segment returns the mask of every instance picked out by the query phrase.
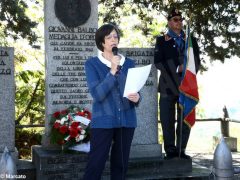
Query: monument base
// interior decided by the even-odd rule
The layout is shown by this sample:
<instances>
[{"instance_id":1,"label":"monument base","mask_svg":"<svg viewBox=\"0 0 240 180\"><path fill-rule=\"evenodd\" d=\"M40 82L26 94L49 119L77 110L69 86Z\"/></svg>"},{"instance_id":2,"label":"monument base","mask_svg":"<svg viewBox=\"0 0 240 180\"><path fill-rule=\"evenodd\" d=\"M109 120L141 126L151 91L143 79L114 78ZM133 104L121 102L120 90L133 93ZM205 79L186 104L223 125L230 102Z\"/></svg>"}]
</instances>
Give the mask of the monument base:
<instances>
[{"instance_id":1,"label":"monument base","mask_svg":"<svg viewBox=\"0 0 240 180\"><path fill-rule=\"evenodd\" d=\"M59 179L63 180L76 179L81 179L86 165L87 159L87 154L78 152L74 153L67 153L63 152L60 150L46 150L48 149L41 147L43 146L33 146L32 149L32 160L34 165L36 169L36 179L39 180Z\"/></svg>"},{"instance_id":2,"label":"monument base","mask_svg":"<svg viewBox=\"0 0 240 180\"><path fill-rule=\"evenodd\" d=\"M32 157L33 163L36 169L36 179L38 180L61 179L61 180L78 179L82 178L87 161L87 154L78 152L70 154L71 153L64 153L60 151L48 150L40 146L32 146ZM163 178L166 174L181 173L188 173L192 172L192 161L190 160L176 158L171 160L163 160L160 156L161 154L155 157L153 156L150 157L150 153L146 151L152 148L153 152L156 147L157 149L157 145L155 145L150 148L144 145L141 145L141 149L139 145L134 147L133 146L133 150L139 146L139 151L137 152L139 157L144 152L148 154L148 157L134 158L132 157L130 158L127 176L130 178L142 174L150 175L154 173L155 174L162 174ZM110 163L111 162L107 161L103 174L103 179L110 176ZM158 143L158 151L160 146ZM143 151L145 147L147 150Z\"/></svg>"},{"instance_id":3,"label":"monument base","mask_svg":"<svg viewBox=\"0 0 240 180\"><path fill-rule=\"evenodd\" d=\"M157 157L162 158L162 145L160 144L148 144L146 145L132 145L131 148L130 155L130 159L133 158L142 158Z\"/></svg>"}]
</instances>

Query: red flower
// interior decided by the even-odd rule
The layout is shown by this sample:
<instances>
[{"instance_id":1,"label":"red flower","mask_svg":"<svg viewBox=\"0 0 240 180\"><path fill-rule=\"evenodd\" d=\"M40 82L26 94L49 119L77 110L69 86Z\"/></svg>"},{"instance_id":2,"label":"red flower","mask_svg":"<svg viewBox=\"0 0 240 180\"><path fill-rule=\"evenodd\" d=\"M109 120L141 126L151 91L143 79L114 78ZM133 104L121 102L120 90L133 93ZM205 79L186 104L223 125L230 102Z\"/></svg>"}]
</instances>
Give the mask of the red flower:
<instances>
[{"instance_id":1,"label":"red flower","mask_svg":"<svg viewBox=\"0 0 240 180\"><path fill-rule=\"evenodd\" d=\"M70 108L62 110L63 111L58 111L52 114L51 119L52 128L51 137L51 143L53 143L66 146L67 147L73 145L71 144L76 144L81 143L89 132L87 131L86 130L87 126L82 126L80 122L75 121L74 117L77 116L81 116L86 118L91 119L91 113L86 109L73 106L70 107Z\"/></svg>"},{"instance_id":2,"label":"red flower","mask_svg":"<svg viewBox=\"0 0 240 180\"><path fill-rule=\"evenodd\" d=\"M84 114L84 111L80 111L76 113L76 114L80 116L84 116L85 112Z\"/></svg>"},{"instance_id":3,"label":"red flower","mask_svg":"<svg viewBox=\"0 0 240 180\"><path fill-rule=\"evenodd\" d=\"M59 118L60 116L60 112L58 111L59 112L55 112L53 115L54 118Z\"/></svg>"},{"instance_id":4,"label":"red flower","mask_svg":"<svg viewBox=\"0 0 240 180\"><path fill-rule=\"evenodd\" d=\"M66 125L62 125L64 126L61 126L59 130L61 134L66 134L68 130L68 127Z\"/></svg>"},{"instance_id":5,"label":"red flower","mask_svg":"<svg viewBox=\"0 0 240 180\"><path fill-rule=\"evenodd\" d=\"M85 110L85 117L89 119L90 121L91 119L91 113L87 110Z\"/></svg>"},{"instance_id":6,"label":"red flower","mask_svg":"<svg viewBox=\"0 0 240 180\"><path fill-rule=\"evenodd\" d=\"M70 121L73 121L72 117L69 113L67 116Z\"/></svg>"},{"instance_id":7,"label":"red flower","mask_svg":"<svg viewBox=\"0 0 240 180\"><path fill-rule=\"evenodd\" d=\"M76 129L79 125L81 123L79 122L73 122L71 125L71 127Z\"/></svg>"},{"instance_id":8,"label":"red flower","mask_svg":"<svg viewBox=\"0 0 240 180\"><path fill-rule=\"evenodd\" d=\"M70 128L70 132L69 133L70 137L75 138L78 134L78 130L74 128Z\"/></svg>"},{"instance_id":9,"label":"red flower","mask_svg":"<svg viewBox=\"0 0 240 180\"><path fill-rule=\"evenodd\" d=\"M58 145L62 145L66 142L64 140L60 140L56 143L60 144Z\"/></svg>"},{"instance_id":10,"label":"red flower","mask_svg":"<svg viewBox=\"0 0 240 180\"><path fill-rule=\"evenodd\" d=\"M58 122L55 122L53 127L56 129L57 129L62 125Z\"/></svg>"},{"instance_id":11,"label":"red flower","mask_svg":"<svg viewBox=\"0 0 240 180\"><path fill-rule=\"evenodd\" d=\"M68 110L66 109L64 110L63 110L60 112L62 116L63 115L67 115L68 114Z\"/></svg>"}]
</instances>

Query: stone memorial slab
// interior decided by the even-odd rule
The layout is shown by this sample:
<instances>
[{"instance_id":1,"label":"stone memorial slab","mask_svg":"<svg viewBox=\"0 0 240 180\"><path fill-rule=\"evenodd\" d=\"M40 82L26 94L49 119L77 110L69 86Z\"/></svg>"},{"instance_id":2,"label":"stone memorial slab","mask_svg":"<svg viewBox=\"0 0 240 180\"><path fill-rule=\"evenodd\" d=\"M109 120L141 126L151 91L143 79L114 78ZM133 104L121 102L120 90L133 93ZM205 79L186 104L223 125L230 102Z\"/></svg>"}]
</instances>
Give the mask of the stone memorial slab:
<instances>
[{"instance_id":1,"label":"stone memorial slab","mask_svg":"<svg viewBox=\"0 0 240 180\"><path fill-rule=\"evenodd\" d=\"M14 50L13 48L5 47L0 47L0 125L0 157L4 150L4 147L7 146L7 147L10 152L14 152L15 150L15 91L14 70Z\"/></svg>"},{"instance_id":2,"label":"stone memorial slab","mask_svg":"<svg viewBox=\"0 0 240 180\"><path fill-rule=\"evenodd\" d=\"M91 57L97 55L97 48L95 45L95 33L97 29L98 19L98 12L97 10L98 4L97 0L76 0L72 1L58 0L45 0L45 42L46 76L46 108L45 137L43 143L44 147L49 145L49 140L48 135L50 131L49 123L51 114L57 111L65 109L72 105L74 105L91 109L91 105L92 99L88 91L84 67L85 61Z\"/></svg>"},{"instance_id":3,"label":"stone memorial slab","mask_svg":"<svg viewBox=\"0 0 240 180\"><path fill-rule=\"evenodd\" d=\"M121 48L120 51L125 56L135 60L136 67L139 67L151 64L153 64L150 74L144 86L140 92L142 99L141 103L139 105L136 109L137 117L137 127L135 131L133 142L131 149L130 157L151 157L162 156L161 146L158 142L158 119L157 121L158 113L158 106L157 85L158 81L157 76L157 70L154 65L154 48Z\"/></svg>"}]
</instances>

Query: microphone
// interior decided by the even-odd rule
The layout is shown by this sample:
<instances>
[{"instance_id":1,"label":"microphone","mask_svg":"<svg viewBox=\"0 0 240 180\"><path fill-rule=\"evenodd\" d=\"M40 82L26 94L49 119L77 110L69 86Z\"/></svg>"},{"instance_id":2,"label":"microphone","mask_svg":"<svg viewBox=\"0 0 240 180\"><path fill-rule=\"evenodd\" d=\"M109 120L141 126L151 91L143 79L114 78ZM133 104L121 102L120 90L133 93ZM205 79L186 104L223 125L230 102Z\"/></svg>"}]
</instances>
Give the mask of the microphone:
<instances>
[{"instance_id":1,"label":"microphone","mask_svg":"<svg viewBox=\"0 0 240 180\"><path fill-rule=\"evenodd\" d=\"M115 57L118 53L118 49L115 45L112 49L113 54ZM117 68L118 71L120 71L122 66L120 65L118 65Z\"/></svg>"},{"instance_id":2,"label":"microphone","mask_svg":"<svg viewBox=\"0 0 240 180\"><path fill-rule=\"evenodd\" d=\"M117 47L113 47L112 50L114 56L116 56L118 53L118 48Z\"/></svg>"}]
</instances>

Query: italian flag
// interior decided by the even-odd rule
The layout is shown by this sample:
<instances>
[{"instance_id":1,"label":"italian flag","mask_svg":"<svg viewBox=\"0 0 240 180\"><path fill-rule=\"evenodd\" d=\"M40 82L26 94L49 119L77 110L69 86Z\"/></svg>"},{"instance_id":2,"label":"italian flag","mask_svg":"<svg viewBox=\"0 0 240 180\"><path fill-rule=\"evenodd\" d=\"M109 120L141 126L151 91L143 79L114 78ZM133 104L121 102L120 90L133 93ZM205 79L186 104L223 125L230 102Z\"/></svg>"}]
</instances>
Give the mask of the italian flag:
<instances>
[{"instance_id":1,"label":"italian flag","mask_svg":"<svg viewBox=\"0 0 240 180\"><path fill-rule=\"evenodd\" d=\"M196 75L196 71L194 57L193 49L192 44L192 40L190 36L189 29L188 31L188 36L186 46L186 50L184 62L184 68L183 75L181 83L179 87L180 92L179 99L180 106L183 112L183 116L182 117L184 122L190 127L194 126L195 120L195 107L199 101L198 88Z\"/></svg>"}]
</instances>

